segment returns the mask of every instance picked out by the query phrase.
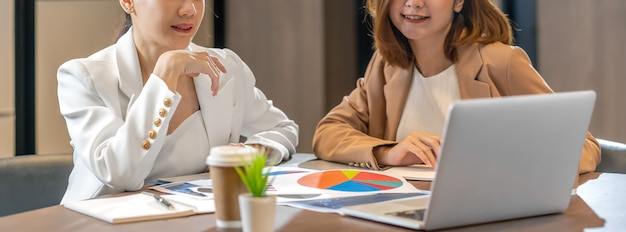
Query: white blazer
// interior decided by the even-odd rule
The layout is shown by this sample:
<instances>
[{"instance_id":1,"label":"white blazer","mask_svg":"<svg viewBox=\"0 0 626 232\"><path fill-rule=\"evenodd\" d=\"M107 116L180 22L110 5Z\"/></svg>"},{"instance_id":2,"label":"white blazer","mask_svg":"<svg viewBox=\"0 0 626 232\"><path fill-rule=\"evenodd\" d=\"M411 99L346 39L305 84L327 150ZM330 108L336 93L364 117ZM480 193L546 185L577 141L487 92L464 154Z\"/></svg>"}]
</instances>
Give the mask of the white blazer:
<instances>
[{"instance_id":1,"label":"white blazer","mask_svg":"<svg viewBox=\"0 0 626 232\"><path fill-rule=\"evenodd\" d=\"M58 74L58 94L60 110L66 121L74 152L74 167L70 176L67 190L61 203L91 198L104 194L126 191L134 191L142 188L164 143L170 120L181 98L180 94L170 91L163 80L152 73L146 84L142 83L141 72L131 28L118 42L86 58L70 60L59 67ZM211 96L211 80L206 74L193 78L210 147L240 142L240 137L248 144L261 144L274 149L270 157L276 163L289 158L295 151L298 141L298 125L272 104L260 90L255 87L255 79L249 67L233 52L227 49L209 49L192 44L187 48L193 51L203 50L218 58L228 71L220 76L218 96Z\"/></svg>"}]
</instances>

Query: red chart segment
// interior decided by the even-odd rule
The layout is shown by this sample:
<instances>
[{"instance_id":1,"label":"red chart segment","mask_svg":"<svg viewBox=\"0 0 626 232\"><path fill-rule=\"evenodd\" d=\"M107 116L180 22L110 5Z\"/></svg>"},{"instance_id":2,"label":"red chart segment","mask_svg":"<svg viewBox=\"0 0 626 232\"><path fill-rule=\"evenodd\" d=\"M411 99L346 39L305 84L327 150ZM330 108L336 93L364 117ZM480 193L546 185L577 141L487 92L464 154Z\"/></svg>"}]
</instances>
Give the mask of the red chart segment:
<instances>
[{"instance_id":1,"label":"red chart segment","mask_svg":"<svg viewBox=\"0 0 626 232\"><path fill-rule=\"evenodd\" d=\"M403 183L400 179L382 174L357 170L330 170L328 171L323 171L314 173L301 177L298 181L298 183L304 186L323 189L352 192L358 192L377 191L393 189L402 186Z\"/></svg>"}]
</instances>

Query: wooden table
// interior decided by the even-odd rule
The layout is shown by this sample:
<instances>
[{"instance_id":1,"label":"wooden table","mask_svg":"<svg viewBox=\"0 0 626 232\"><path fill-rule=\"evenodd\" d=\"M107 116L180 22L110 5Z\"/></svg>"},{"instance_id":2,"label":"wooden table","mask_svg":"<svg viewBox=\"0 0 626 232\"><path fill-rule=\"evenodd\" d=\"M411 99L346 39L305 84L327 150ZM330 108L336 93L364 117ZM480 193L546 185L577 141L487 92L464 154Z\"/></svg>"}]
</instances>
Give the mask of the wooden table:
<instances>
[{"instance_id":1,"label":"wooden table","mask_svg":"<svg viewBox=\"0 0 626 232\"><path fill-rule=\"evenodd\" d=\"M446 231L579 231L590 229L589 231L626 231L626 174L596 173L589 173L580 176L580 185L577 191L578 195L573 195L569 207L564 213L457 228ZM45 208L8 216L0 217L0 231L148 231L241 231L230 229L220 229L216 227L214 214L206 214L180 218L113 225L67 209L62 206L53 206ZM411 231L407 229L360 219L332 214L321 213L282 206L277 207L277 231L338 231ZM410 182L420 189L429 189L430 182Z\"/></svg>"}]
</instances>

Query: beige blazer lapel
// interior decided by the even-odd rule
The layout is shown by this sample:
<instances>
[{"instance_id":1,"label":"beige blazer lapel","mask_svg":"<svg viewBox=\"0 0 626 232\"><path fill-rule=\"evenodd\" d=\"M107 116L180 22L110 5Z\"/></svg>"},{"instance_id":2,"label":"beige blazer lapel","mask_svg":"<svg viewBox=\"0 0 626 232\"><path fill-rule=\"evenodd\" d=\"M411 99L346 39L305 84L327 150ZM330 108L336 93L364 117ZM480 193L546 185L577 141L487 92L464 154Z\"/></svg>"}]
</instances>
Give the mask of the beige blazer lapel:
<instances>
[{"instance_id":1,"label":"beige blazer lapel","mask_svg":"<svg viewBox=\"0 0 626 232\"><path fill-rule=\"evenodd\" d=\"M408 96L409 90L412 82L413 70L415 69L404 69L387 65L384 68L384 74L387 82L384 87L384 91L387 107L386 109L387 123L386 127L389 129L385 131L386 138L395 139L398 127Z\"/></svg>"},{"instance_id":2,"label":"beige blazer lapel","mask_svg":"<svg viewBox=\"0 0 626 232\"><path fill-rule=\"evenodd\" d=\"M474 44L464 46L457 48L458 56L458 61L455 63L460 93L462 99L481 98L490 97L490 88L488 83L479 80L479 76L484 63L480 55L479 48L482 45Z\"/></svg>"}]
</instances>

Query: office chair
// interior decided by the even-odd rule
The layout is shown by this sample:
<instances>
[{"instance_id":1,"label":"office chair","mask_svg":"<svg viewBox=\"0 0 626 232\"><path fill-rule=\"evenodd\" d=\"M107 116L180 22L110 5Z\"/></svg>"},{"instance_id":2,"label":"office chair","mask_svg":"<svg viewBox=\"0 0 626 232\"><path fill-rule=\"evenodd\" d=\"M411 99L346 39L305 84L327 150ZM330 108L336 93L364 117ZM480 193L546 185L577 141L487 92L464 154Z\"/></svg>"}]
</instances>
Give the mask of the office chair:
<instances>
[{"instance_id":1,"label":"office chair","mask_svg":"<svg viewBox=\"0 0 626 232\"><path fill-rule=\"evenodd\" d=\"M601 151L601 161L596 168L596 172L624 173L626 173L626 144L602 139L596 139L600 143Z\"/></svg>"},{"instance_id":2,"label":"office chair","mask_svg":"<svg viewBox=\"0 0 626 232\"><path fill-rule=\"evenodd\" d=\"M67 186L68 182L68 178L73 166L72 153L65 154L53 154L27 155L4 158L0 158L0 217L8 215L59 204Z\"/></svg>"}]
</instances>

